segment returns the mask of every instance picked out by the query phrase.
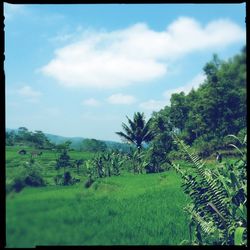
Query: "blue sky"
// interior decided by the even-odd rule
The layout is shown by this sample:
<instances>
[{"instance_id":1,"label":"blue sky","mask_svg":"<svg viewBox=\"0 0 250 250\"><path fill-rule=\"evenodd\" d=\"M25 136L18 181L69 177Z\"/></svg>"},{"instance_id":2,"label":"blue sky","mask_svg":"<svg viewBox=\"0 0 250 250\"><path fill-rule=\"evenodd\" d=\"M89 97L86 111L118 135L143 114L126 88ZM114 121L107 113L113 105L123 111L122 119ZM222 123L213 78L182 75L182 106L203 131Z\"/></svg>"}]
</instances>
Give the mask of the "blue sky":
<instances>
[{"instance_id":1,"label":"blue sky","mask_svg":"<svg viewBox=\"0 0 250 250\"><path fill-rule=\"evenodd\" d=\"M169 104L171 94L182 91L188 93L192 88L197 88L205 79L202 69L206 62L211 60L213 53L217 53L220 58L225 60L240 52L245 43L246 30L245 21L245 4L134 4L54 5L18 5L4 4L5 26L5 62L4 66L6 78L6 127L13 128L24 126L33 131L36 130L66 136L79 136L87 138L121 141L114 131L121 131L121 123L126 121L126 116L132 117L134 112L144 112L148 120L152 111L157 111Z\"/></svg>"}]
</instances>

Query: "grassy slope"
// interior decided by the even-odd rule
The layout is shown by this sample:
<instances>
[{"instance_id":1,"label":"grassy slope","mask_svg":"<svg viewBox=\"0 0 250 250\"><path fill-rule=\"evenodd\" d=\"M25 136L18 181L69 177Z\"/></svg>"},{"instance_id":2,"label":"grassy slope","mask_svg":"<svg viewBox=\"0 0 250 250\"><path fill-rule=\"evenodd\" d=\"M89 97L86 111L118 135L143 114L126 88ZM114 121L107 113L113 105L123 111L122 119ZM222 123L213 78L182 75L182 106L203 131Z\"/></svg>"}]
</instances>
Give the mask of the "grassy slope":
<instances>
[{"instance_id":1,"label":"grassy slope","mask_svg":"<svg viewBox=\"0 0 250 250\"><path fill-rule=\"evenodd\" d=\"M170 171L165 173L146 175L128 175L103 179L97 182L90 189L84 189L82 182L78 185L67 187L26 188L21 193L11 194L7 197L7 228L6 230L8 247L31 247L37 245L142 245L146 244L159 245L175 245L188 238L188 222L186 214L184 214L183 209L187 201L180 187L180 180L176 173Z\"/></svg>"},{"instance_id":2,"label":"grassy slope","mask_svg":"<svg viewBox=\"0 0 250 250\"><path fill-rule=\"evenodd\" d=\"M30 152L34 151L34 149L29 147L21 147L17 146L13 147L7 146L6 149L6 173L7 179L11 179L20 168L22 165L29 161L30 157ZM43 168L43 175L49 185L54 183L53 177L57 174L59 173L63 173L63 169L59 170L59 172L55 170L56 161L57 157L58 159L59 153L54 152L46 150L42 150L43 154L40 156L35 157L35 161ZM94 154L89 152L70 151L69 154L72 160L81 159L87 160L92 158ZM28 153L25 155L20 155L19 156L18 151L22 148L26 149ZM75 176L76 174L76 168L74 168L69 170L72 172ZM84 168L80 167L80 173L82 173Z\"/></svg>"},{"instance_id":3,"label":"grassy slope","mask_svg":"<svg viewBox=\"0 0 250 250\"><path fill-rule=\"evenodd\" d=\"M188 239L188 220L182 209L187 202L186 197L180 187L180 178L174 172L170 171L165 173L146 175L128 175L108 178L98 181L89 189L83 189L83 183L85 178L81 177L81 184L69 187L49 186L42 188L26 188L20 193L7 195L6 229L8 247L15 247L42 245L112 245L116 244L129 245L158 244L173 245L179 244L184 239ZM7 179L12 177L22 164L29 159L29 155L22 156L18 154L19 147L6 147L6 169ZM43 167L46 180L48 184L54 184L53 177L58 173L54 168L56 156L55 152L44 151L41 157L36 158L36 162ZM92 154L73 151L69 155L74 159L90 159ZM182 161L176 161L183 167L189 167L189 163ZM214 168L214 160L206 162ZM34 150L27 148L28 152ZM76 169L70 169L75 173Z\"/></svg>"}]
</instances>

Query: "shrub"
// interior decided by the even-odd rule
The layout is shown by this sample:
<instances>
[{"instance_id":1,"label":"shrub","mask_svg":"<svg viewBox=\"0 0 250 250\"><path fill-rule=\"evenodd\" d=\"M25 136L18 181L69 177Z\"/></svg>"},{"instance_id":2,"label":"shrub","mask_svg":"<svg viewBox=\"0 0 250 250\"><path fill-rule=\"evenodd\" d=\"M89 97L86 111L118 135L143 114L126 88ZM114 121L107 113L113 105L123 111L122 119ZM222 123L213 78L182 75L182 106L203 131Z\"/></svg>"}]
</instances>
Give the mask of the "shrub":
<instances>
[{"instance_id":1,"label":"shrub","mask_svg":"<svg viewBox=\"0 0 250 250\"><path fill-rule=\"evenodd\" d=\"M59 158L56 161L55 169L57 170L61 168L64 168L64 171L66 167L70 167L71 165L70 160L70 156L68 154L67 150L65 150L60 154Z\"/></svg>"},{"instance_id":2,"label":"shrub","mask_svg":"<svg viewBox=\"0 0 250 250\"><path fill-rule=\"evenodd\" d=\"M69 171L68 171L66 172L65 172L63 177L64 179L64 183L62 184L67 185L68 185L72 184L71 180L72 182L72 178L71 175Z\"/></svg>"},{"instance_id":3,"label":"shrub","mask_svg":"<svg viewBox=\"0 0 250 250\"><path fill-rule=\"evenodd\" d=\"M38 187L39 186L45 186L45 182L39 171L35 169L31 169L27 174L27 176L25 178L25 184L28 186Z\"/></svg>"},{"instance_id":4,"label":"shrub","mask_svg":"<svg viewBox=\"0 0 250 250\"><path fill-rule=\"evenodd\" d=\"M54 177L54 181L56 185L63 185L64 182L63 175L59 174Z\"/></svg>"},{"instance_id":5,"label":"shrub","mask_svg":"<svg viewBox=\"0 0 250 250\"><path fill-rule=\"evenodd\" d=\"M56 185L72 185L78 182L80 182L80 179L78 178L72 177L70 172L69 171L65 172L62 176L62 174L59 174L54 177L54 181Z\"/></svg>"},{"instance_id":6,"label":"shrub","mask_svg":"<svg viewBox=\"0 0 250 250\"><path fill-rule=\"evenodd\" d=\"M26 186L25 181L25 177L23 176L16 176L13 181L12 183L12 187L9 189L14 191L16 192L19 192Z\"/></svg>"},{"instance_id":7,"label":"shrub","mask_svg":"<svg viewBox=\"0 0 250 250\"><path fill-rule=\"evenodd\" d=\"M94 182L94 180L90 178L88 178L85 183L84 186L85 188L89 188Z\"/></svg>"},{"instance_id":8,"label":"shrub","mask_svg":"<svg viewBox=\"0 0 250 250\"><path fill-rule=\"evenodd\" d=\"M34 166L26 167L20 166L13 179L13 180L8 181L6 185L6 192L15 191L15 192L19 192L26 186L37 187L46 185L44 179L43 179L41 170L39 166L37 165L32 165Z\"/></svg>"}]
</instances>

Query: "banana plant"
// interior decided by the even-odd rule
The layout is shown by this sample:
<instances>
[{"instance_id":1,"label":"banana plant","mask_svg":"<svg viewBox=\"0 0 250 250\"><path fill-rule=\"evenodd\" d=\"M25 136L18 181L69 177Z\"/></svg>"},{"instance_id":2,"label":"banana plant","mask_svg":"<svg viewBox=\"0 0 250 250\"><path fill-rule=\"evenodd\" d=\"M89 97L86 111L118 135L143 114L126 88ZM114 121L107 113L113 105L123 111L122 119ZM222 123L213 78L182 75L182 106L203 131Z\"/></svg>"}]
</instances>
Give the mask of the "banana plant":
<instances>
[{"instance_id":1,"label":"banana plant","mask_svg":"<svg viewBox=\"0 0 250 250\"><path fill-rule=\"evenodd\" d=\"M93 160L87 160L86 162L85 160L85 165L87 172L88 179L87 180L85 183L85 187L87 188L90 187L97 177L96 174L95 164Z\"/></svg>"}]
</instances>

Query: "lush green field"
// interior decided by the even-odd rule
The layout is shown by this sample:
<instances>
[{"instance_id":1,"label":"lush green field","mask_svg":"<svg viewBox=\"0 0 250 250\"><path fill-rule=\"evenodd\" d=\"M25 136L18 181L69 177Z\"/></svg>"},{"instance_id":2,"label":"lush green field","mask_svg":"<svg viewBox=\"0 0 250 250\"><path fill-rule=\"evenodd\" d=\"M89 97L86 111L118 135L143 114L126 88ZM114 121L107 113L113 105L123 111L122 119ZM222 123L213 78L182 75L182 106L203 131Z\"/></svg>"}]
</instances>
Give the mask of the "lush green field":
<instances>
[{"instance_id":1,"label":"lush green field","mask_svg":"<svg viewBox=\"0 0 250 250\"><path fill-rule=\"evenodd\" d=\"M18 160L19 162L23 160L28 160L30 157L30 152L35 151L42 151L43 154L41 156L37 156L37 160L41 161L42 163L46 163L51 160L55 160L58 157L59 153L48 150L34 150L33 148L22 146L23 147L17 146L6 146L6 162L7 164L11 162L13 160ZM72 159L78 159L82 158L86 160L92 158L92 155L93 157L94 153L87 152L73 151L69 151L69 154ZM22 156L18 154L19 149L23 149L27 150L27 154ZM7 166L10 167L10 165Z\"/></svg>"},{"instance_id":2,"label":"lush green field","mask_svg":"<svg viewBox=\"0 0 250 250\"><path fill-rule=\"evenodd\" d=\"M30 160L30 152L34 151L34 148L15 146L6 146L6 172L7 180L12 178L22 166ZM59 155L59 153L47 150L42 150L42 155L34 158L36 163L42 167L43 171L43 175L46 180L47 185L53 185L54 183L53 177L59 173L63 173L63 169L58 170L60 171L55 170L56 160ZM69 156L71 157L72 161L82 159L87 160L93 157L94 153L87 152L73 151L69 151ZM25 149L28 153L25 155L19 155L18 152L21 149ZM77 172L76 168L69 169L72 174L76 176ZM80 169L80 174L83 174L84 170L82 166ZM40 150L35 150L38 151Z\"/></svg>"},{"instance_id":3,"label":"lush green field","mask_svg":"<svg viewBox=\"0 0 250 250\"><path fill-rule=\"evenodd\" d=\"M179 176L174 172L170 171L165 173L146 175L128 175L103 179L97 182L89 189L84 189L82 183L72 186L64 187L53 186L40 188L26 188L19 193L13 193L7 196L6 220L7 247L30 247L38 245L142 245L177 245L184 239L188 239L188 219L183 210L187 200L180 187L180 181Z\"/></svg>"},{"instance_id":4,"label":"lush green field","mask_svg":"<svg viewBox=\"0 0 250 250\"><path fill-rule=\"evenodd\" d=\"M6 204L6 225L7 247L33 247L37 245L179 245L181 241L189 238L188 226L189 222L188 216L183 210L188 201L188 197L182 191L180 177L173 171L156 174L129 174L124 173L120 176L115 176L99 179L88 189L84 188L85 177L81 174L81 182L72 186L54 186L53 178L58 172L54 169L55 161L58 156L55 152L44 151L42 155L36 158L36 162L44 169L44 176L47 182L47 186L38 188L25 187L20 193L13 192L7 195ZM7 179L11 179L22 165L29 160L30 155L21 156L17 153L19 148L15 147L6 147L6 169ZM69 153L72 159L90 159L93 155L86 153L73 151ZM182 161L175 161L183 167L190 167L189 163ZM208 161L208 166L214 167L214 161ZM69 170L76 175L76 169ZM28 148L28 152L33 150Z\"/></svg>"}]
</instances>

